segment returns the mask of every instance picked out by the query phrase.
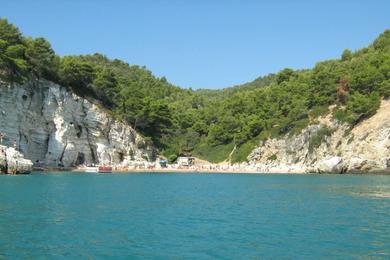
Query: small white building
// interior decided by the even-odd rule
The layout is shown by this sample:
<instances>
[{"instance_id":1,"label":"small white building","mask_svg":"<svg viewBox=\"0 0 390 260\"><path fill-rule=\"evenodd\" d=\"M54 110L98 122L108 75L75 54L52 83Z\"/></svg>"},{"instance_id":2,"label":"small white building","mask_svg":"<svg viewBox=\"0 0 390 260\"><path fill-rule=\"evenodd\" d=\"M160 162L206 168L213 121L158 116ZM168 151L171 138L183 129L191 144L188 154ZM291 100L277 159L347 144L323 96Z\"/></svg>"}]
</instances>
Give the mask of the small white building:
<instances>
[{"instance_id":1,"label":"small white building","mask_svg":"<svg viewBox=\"0 0 390 260\"><path fill-rule=\"evenodd\" d=\"M176 162L179 166L183 166L187 167L192 166L195 164L195 158L193 157L178 157Z\"/></svg>"}]
</instances>

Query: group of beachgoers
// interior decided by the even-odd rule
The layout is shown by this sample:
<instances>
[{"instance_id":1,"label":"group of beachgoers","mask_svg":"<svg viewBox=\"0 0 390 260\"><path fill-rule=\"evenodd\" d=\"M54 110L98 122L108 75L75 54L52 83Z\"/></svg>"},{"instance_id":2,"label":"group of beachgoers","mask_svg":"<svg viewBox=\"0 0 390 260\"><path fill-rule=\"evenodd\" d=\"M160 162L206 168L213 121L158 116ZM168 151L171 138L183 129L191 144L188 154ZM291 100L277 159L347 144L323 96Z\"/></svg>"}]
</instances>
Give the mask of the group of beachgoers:
<instances>
[{"instance_id":1,"label":"group of beachgoers","mask_svg":"<svg viewBox=\"0 0 390 260\"><path fill-rule=\"evenodd\" d=\"M133 165L127 166L112 166L113 172L197 172L202 173L200 172L231 173L282 173L280 172L289 173L303 173L304 171L301 167L297 166L285 165L253 164L246 163L234 164L223 163L219 164L195 164L190 166L177 164L167 164L162 166L158 163L145 162L141 162Z\"/></svg>"}]
</instances>

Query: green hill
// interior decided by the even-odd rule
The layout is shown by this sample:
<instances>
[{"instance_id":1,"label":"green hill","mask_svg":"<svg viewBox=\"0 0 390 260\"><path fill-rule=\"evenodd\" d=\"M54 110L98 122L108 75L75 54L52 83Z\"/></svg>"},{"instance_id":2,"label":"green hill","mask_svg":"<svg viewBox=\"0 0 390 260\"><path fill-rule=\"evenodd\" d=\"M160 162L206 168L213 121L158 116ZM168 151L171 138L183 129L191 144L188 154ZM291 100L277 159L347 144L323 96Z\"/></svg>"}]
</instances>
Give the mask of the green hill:
<instances>
[{"instance_id":1,"label":"green hill","mask_svg":"<svg viewBox=\"0 0 390 260\"><path fill-rule=\"evenodd\" d=\"M312 119L327 112L330 105L337 105L332 115L339 120L353 125L374 114L379 106L381 98L388 98L390 94L390 30L385 31L370 46L356 51L344 50L340 59L319 62L312 69L300 70L284 69L277 73L268 75L242 85L218 90L195 90L183 89L171 84L164 78L157 78L144 67L134 66L117 59L111 60L101 54L59 57L52 49L49 42L43 38L32 38L23 36L17 28L5 19L0 19L0 80L12 83L20 83L45 79L66 86L70 90L110 110L113 116L127 122L145 136L150 138L159 149L161 154L173 161L178 155L192 154L214 162L226 160L233 148L237 148L232 156L233 161L245 161L248 154L259 141L271 137L278 137L288 134L293 135L308 125Z\"/></svg>"}]
</instances>

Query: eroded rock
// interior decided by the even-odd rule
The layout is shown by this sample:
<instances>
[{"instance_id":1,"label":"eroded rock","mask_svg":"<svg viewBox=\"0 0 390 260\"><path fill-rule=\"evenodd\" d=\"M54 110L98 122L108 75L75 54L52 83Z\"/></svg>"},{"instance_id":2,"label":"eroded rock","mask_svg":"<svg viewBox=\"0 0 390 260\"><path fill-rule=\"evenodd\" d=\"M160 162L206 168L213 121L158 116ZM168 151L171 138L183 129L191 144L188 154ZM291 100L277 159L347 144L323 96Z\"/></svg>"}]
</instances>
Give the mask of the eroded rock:
<instances>
[{"instance_id":1,"label":"eroded rock","mask_svg":"<svg viewBox=\"0 0 390 260\"><path fill-rule=\"evenodd\" d=\"M0 145L0 172L2 173L15 174L23 174L30 173L32 170L33 162L32 164L31 160L25 159L23 155L12 147L5 147L7 146Z\"/></svg>"},{"instance_id":2,"label":"eroded rock","mask_svg":"<svg viewBox=\"0 0 390 260\"><path fill-rule=\"evenodd\" d=\"M343 160L341 157L333 156L335 157L330 157L326 159L322 160L318 163L316 169L317 167L318 172L323 173L330 173L328 172L337 173L342 173L343 171Z\"/></svg>"}]
</instances>

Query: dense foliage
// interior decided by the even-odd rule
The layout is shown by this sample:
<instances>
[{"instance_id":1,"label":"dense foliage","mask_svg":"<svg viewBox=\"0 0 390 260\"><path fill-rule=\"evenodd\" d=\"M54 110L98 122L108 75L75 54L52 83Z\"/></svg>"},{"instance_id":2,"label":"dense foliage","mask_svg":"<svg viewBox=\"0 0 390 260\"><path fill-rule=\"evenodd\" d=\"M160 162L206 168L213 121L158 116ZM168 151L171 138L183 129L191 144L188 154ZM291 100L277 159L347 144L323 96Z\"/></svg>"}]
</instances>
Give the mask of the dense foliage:
<instances>
[{"instance_id":1,"label":"dense foliage","mask_svg":"<svg viewBox=\"0 0 390 260\"><path fill-rule=\"evenodd\" d=\"M114 116L127 122L154 142L160 150L168 159L173 160L179 155L191 154L213 161L220 161L228 159L230 154L233 161L243 161L257 143L271 136L276 137L287 134L296 134L318 116L327 112L330 105L336 104L337 108L333 112L335 118L353 125L374 114L379 106L381 98L388 98L390 94L390 30L386 31L377 38L372 45L354 52L345 49L340 58L317 63L313 69L299 71L286 68L278 73L259 78L250 83L220 90L194 90L182 89L172 85L164 78L157 78L144 67L132 66L118 59L111 60L100 54L60 57L56 55L47 41L41 37L35 39L23 37L17 28L4 19L0 19L0 76L3 81L16 82L45 79L64 85L76 93L110 110Z\"/></svg>"}]
</instances>

